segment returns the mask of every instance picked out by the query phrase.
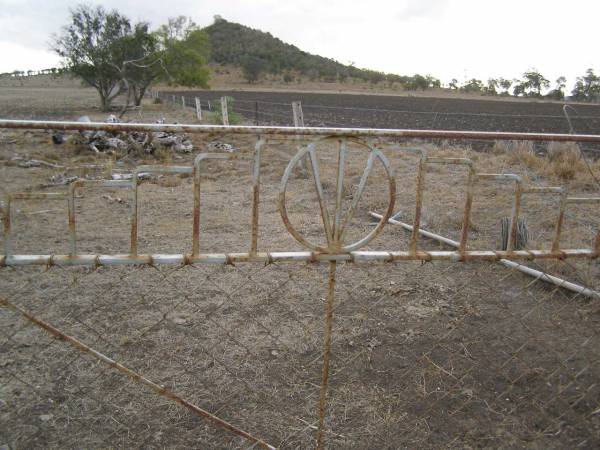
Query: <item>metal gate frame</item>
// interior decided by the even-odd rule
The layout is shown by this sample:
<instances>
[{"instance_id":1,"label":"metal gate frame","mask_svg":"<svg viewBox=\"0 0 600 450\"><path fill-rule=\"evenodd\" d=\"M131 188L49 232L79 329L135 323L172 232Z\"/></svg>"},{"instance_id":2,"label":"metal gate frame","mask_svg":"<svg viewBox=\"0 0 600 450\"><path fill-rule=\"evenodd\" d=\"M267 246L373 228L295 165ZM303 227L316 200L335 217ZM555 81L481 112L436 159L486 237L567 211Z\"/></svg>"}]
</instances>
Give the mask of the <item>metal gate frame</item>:
<instances>
[{"instance_id":1,"label":"metal gate frame","mask_svg":"<svg viewBox=\"0 0 600 450\"><path fill-rule=\"evenodd\" d=\"M79 180L71 184L67 192L18 192L6 194L3 208L4 238L4 254L0 256L0 265L13 267L34 265L55 266L169 265L298 262L327 262L329 266L328 292L324 316L323 364L319 403L319 423L317 433L317 448L322 448L325 430L334 297L338 262L364 263L377 261L388 263L407 261L469 261L508 262L544 259L557 260L577 258L594 259L600 257L600 229L596 234L594 246L590 248L563 249L560 244L566 209L573 204L600 205L600 197L570 196L564 187L530 187L516 174L479 173L473 161L467 158L451 158L431 157L422 149L395 145L387 149L399 152L409 152L418 156L416 192L413 224L404 226L412 232L408 250L365 251L360 249L376 238L388 223L397 223L391 218L394 211L396 183L392 169L385 155L368 140L377 138L398 139L407 138L548 141L600 143L599 135L468 132L421 130L402 130L286 127L83 123L77 122L0 120L0 127L9 129L100 130L112 132L180 132L204 134L257 135L253 159L233 153L200 153L192 166L140 166L135 169L131 181L103 180L99 181ZM207 160L249 159L253 164L251 231L248 250L234 253L200 253L201 187L202 168ZM190 174L193 178L193 230L188 254L139 254L137 250L138 224L138 181L141 172L180 174ZM130 216L130 249L128 254L80 254L77 247L77 220L75 208L75 190L91 186L106 188L123 188L132 192L133 200ZM446 241L457 250L449 251L426 251L419 249L419 241L423 195L426 188L425 170L428 165L450 165L463 167L467 175L466 192L460 241ZM293 156L283 174L278 197L278 206L284 224L291 236L304 247L307 251L258 251L261 151L269 139L291 138L297 143L297 139L312 140ZM70 249L66 255L42 255L14 254L12 247L14 233L18 232L12 224L12 201L17 200L41 200L66 200ZM478 183L493 180L513 187L513 196L507 249L503 251L491 250L468 250L468 244L471 209ZM286 189L293 171L308 156L318 198L326 245L319 245L308 240L294 227L289 219L286 205ZM0 298L0 305L12 309L53 335L67 342L152 389L160 395L170 398L218 426L229 430L264 448L274 448L268 444L129 369L4 299ZM559 199L551 250L515 250L515 245L523 195L547 195ZM367 235L352 244L345 241L345 230L355 213L371 172L376 162L383 166L389 188L389 201L385 212L377 217L380 221ZM335 209L329 212L325 201L317 153L319 144L331 140L338 143ZM343 218L342 205L346 161L349 142L359 145L368 153L367 163L347 214ZM585 295L598 296L596 292L581 287L580 292Z\"/></svg>"}]
</instances>

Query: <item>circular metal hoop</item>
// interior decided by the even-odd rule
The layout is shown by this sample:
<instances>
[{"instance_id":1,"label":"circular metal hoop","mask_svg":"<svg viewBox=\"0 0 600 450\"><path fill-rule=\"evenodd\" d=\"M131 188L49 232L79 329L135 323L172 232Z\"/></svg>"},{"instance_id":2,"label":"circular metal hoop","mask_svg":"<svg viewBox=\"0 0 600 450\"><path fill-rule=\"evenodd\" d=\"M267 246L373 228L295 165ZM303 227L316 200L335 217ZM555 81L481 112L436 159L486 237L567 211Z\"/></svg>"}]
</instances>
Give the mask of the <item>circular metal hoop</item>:
<instances>
[{"instance_id":1,"label":"circular metal hoop","mask_svg":"<svg viewBox=\"0 0 600 450\"><path fill-rule=\"evenodd\" d=\"M282 219L289 233L301 244L307 248L316 252L327 253L349 252L357 250L369 243L381 232L393 212L396 188L394 175L388 160L382 152L362 140L354 139L342 139L331 137L327 137L300 149L290 161L284 172L280 187L278 205ZM286 191L292 172L301 160L309 155L313 177L319 201L324 229L327 242L327 246L322 246L308 240L292 225L288 215L286 203ZM389 190L389 201L388 206L377 226L364 237L353 243L344 246L344 234L353 217L374 164L375 160L379 160L384 168L388 180ZM340 145L337 171L336 200L332 226L325 202L317 157L316 158L317 144L328 140L338 140ZM348 140L366 148L369 152L367 163L359 184L357 192L346 215L342 218L342 194L345 169L344 169L347 150L346 145Z\"/></svg>"}]
</instances>

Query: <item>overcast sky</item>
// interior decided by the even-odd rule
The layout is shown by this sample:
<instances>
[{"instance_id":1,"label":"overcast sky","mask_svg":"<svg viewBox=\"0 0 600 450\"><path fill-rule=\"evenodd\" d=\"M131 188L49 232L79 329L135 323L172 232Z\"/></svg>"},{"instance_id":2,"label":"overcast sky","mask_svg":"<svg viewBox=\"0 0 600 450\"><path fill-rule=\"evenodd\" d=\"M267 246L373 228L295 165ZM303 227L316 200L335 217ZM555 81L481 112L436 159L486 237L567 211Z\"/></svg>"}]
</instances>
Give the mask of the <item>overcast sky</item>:
<instances>
[{"instance_id":1,"label":"overcast sky","mask_svg":"<svg viewBox=\"0 0 600 450\"><path fill-rule=\"evenodd\" d=\"M497 1L467 0L379 0L361 1L339 0L306 0L289 2L281 0L143 0L107 0L87 2L118 9L133 20L146 20L156 26L166 21L169 16L188 15L200 25L209 25L217 14L228 20L266 31L309 52L336 59L343 63L353 62L356 66L401 74L432 74L446 82L453 78L462 81L466 78L517 77L530 68L538 68L551 82L561 75L567 76L570 84L588 68L600 69L600 54L597 50L600 4L599 0L507 0ZM81 2L65 0L0 0L0 72L45 68L59 65L59 60L49 49L49 37L69 21L69 8Z\"/></svg>"}]
</instances>

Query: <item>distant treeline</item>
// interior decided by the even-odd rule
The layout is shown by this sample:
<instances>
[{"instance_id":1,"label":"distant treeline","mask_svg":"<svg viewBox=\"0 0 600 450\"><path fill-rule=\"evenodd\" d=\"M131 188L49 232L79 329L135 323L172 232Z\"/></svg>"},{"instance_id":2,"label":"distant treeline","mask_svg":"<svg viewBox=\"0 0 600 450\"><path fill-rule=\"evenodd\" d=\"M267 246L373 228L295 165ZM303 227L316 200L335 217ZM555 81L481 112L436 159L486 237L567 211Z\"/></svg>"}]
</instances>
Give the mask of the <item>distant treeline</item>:
<instances>
[{"instance_id":1,"label":"distant treeline","mask_svg":"<svg viewBox=\"0 0 600 450\"><path fill-rule=\"evenodd\" d=\"M60 75L68 71L64 68L58 68L54 67L46 69L38 70L31 70L23 71L17 70L10 72L0 73L0 77L7 78L9 77L14 78L20 78L29 76L44 75Z\"/></svg>"}]
</instances>

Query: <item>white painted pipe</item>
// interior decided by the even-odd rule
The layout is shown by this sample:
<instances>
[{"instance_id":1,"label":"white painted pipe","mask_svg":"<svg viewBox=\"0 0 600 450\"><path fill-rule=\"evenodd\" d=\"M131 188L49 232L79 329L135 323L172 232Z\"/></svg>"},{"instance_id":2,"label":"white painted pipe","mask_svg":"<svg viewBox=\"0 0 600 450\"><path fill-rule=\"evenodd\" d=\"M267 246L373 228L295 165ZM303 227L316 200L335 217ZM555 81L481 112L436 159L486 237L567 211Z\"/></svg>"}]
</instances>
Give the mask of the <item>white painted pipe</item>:
<instances>
[{"instance_id":1,"label":"white painted pipe","mask_svg":"<svg viewBox=\"0 0 600 450\"><path fill-rule=\"evenodd\" d=\"M565 280L555 276L545 273L506 259L500 259L498 262L509 268L514 269L533 277L550 283L585 296L593 298L600 299L600 293L591 289L585 287ZM455 248L459 247L460 243L445 237L419 228L419 234L446 244ZM389 218L388 223L400 226L409 231L413 231L413 226L397 220ZM372 212L368 213L374 218L381 219L382 215Z\"/></svg>"}]
</instances>

